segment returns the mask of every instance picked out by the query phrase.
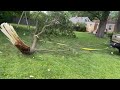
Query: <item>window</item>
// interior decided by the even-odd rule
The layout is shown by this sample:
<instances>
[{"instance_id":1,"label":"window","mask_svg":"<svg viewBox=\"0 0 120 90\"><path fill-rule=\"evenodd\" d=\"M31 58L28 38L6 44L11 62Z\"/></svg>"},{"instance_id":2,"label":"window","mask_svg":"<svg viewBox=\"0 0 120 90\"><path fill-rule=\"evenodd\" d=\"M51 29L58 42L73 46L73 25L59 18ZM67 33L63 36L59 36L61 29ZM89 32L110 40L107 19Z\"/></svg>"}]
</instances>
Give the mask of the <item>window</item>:
<instances>
[{"instance_id":1,"label":"window","mask_svg":"<svg viewBox=\"0 0 120 90\"><path fill-rule=\"evenodd\" d=\"M111 30L112 26L113 25L109 25L109 30Z\"/></svg>"}]
</instances>

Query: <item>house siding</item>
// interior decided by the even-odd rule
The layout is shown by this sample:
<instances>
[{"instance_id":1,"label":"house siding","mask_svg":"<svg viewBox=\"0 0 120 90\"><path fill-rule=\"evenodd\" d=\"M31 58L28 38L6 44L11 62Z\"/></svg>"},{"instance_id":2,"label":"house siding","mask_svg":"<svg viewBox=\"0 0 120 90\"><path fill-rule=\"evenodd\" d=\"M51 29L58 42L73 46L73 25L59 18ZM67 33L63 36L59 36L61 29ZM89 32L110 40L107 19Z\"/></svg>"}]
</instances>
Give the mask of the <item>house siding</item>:
<instances>
[{"instance_id":1,"label":"house siding","mask_svg":"<svg viewBox=\"0 0 120 90\"><path fill-rule=\"evenodd\" d=\"M93 32L93 34L96 34L97 30L99 26L99 23L98 22L94 22L94 24L93 25L94 25L94 29L93 26L91 26L89 25L90 23L87 23L88 25L86 26L87 27L87 30L86 31L88 31L88 32ZM115 24L112 23L112 24L111 23L108 23L106 24L106 29L105 29L105 32L114 32ZM92 29L91 29L92 28Z\"/></svg>"}]
</instances>

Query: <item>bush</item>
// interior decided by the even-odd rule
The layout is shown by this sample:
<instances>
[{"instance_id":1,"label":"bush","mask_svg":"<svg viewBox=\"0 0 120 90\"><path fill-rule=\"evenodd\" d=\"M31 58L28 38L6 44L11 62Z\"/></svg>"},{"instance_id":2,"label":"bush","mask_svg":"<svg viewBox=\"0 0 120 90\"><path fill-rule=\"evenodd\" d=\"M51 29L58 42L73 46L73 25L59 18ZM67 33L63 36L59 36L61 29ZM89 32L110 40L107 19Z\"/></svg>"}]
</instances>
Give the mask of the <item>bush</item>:
<instances>
[{"instance_id":1,"label":"bush","mask_svg":"<svg viewBox=\"0 0 120 90\"><path fill-rule=\"evenodd\" d=\"M74 28L76 31L85 32L86 31L86 27L85 23L77 23L74 27Z\"/></svg>"},{"instance_id":2,"label":"bush","mask_svg":"<svg viewBox=\"0 0 120 90\"><path fill-rule=\"evenodd\" d=\"M114 34L112 32L108 32L106 33L108 37L110 37Z\"/></svg>"}]
</instances>

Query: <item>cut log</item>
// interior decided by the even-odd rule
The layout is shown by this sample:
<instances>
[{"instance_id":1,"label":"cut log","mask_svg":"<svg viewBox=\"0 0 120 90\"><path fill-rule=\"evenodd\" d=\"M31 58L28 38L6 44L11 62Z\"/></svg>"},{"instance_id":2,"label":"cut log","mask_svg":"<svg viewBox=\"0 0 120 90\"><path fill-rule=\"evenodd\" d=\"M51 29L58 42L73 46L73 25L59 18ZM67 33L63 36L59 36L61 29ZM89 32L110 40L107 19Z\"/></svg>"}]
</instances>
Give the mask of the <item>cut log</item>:
<instances>
[{"instance_id":1,"label":"cut log","mask_svg":"<svg viewBox=\"0 0 120 90\"><path fill-rule=\"evenodd\" d=\"M6 23L2 23L1 26L1 31L7 36L11 43L15 46L24 54L30 54L30 47L23 42L17 34L13 27L14 26L9 25L11 24Z\"/></svg>"}]
</instances>

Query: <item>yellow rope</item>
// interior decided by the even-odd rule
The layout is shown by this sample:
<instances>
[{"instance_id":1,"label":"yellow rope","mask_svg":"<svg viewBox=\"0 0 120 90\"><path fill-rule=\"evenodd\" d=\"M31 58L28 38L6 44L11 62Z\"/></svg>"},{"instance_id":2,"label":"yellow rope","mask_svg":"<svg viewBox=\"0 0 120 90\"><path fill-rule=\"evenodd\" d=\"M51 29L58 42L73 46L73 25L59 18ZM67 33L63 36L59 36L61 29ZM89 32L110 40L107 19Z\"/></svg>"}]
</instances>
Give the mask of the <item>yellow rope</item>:
<instances>
[{"instance_id":1,"label":"yellow rope","mask_svg":"<svg viewBox=\"0 0 120 90\"><path fill-rule=\"evenodd\" d=\"M81 48L84 50L93 51L97 50L101 50L103 49L98 49L86 48Z\"/></svg>"}]
</instances>

